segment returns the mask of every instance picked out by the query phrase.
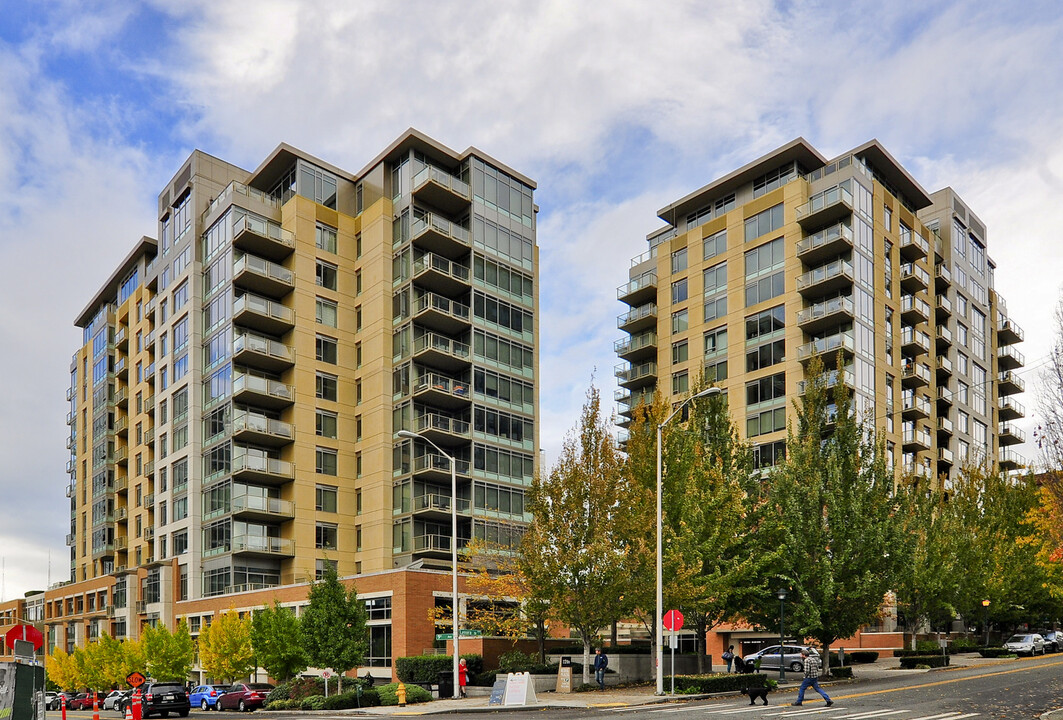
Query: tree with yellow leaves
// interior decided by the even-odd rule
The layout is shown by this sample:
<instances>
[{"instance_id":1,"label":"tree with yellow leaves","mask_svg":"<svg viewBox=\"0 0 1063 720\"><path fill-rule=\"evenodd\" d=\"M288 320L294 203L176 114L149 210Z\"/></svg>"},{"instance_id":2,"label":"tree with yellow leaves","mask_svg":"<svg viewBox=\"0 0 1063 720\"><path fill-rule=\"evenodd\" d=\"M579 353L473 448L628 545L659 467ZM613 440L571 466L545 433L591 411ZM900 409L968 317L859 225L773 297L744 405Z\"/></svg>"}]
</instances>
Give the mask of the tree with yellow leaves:
<instances>
[{"instance_id":1,"label":"tree with yellow leaves","mask_svg":"<svg viewBox=\"0 0 1063 720\"><path fill-rule=\"evenodd\" d=\"M249 618L241 618L234 605L230 605L229 609L218 616L209 626L202 628L199 638L200 662L205 673L215 680L231 681L248 676L255 666L251 639L251 623Z\"/></svg>"}]
</instances>

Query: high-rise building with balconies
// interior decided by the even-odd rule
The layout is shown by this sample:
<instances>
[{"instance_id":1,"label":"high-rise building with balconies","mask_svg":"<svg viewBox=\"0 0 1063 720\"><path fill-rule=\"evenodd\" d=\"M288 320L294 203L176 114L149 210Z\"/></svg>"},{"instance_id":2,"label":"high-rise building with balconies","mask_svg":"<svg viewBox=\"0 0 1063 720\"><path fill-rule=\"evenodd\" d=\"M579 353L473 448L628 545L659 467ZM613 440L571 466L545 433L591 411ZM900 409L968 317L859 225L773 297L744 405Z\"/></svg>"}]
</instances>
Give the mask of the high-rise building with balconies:
<instances>
[{"instance_id":1,"label":"high-rise building with balconies","mask_svg":"<svg viewBox=\"0 0 1063 720\"><path fill-rule=\"evenodd\" d=\"M994 264L988 255L986 226L949 187L930 194L875 140L830 160L799 138L659 210L665 226L648 236L649 249L631 262L628 282L618 287L618 299L629 307L617 320L625 336L616 343L619 410L624 427L630 423L633 409L657 391L677 402L700 376L726 389L730 411L754 449L757 467L768 468L784 458L787 422L793 411L791 401L802 393L809 361L817 355L825 363L829 384L842 383L853 393L855 409L884 433L889 455L899 469L926 477L948 477L968 461L987 460L1007 471L1025 462L1009 448L1025 439L1013 422L1025 412L1014 396L1023 391L1023 356L1015 347L1023 336L994 287Z\"/></svg>"},{"instance_id":2,"label":"high-rise building with balconies","mask_svg":"<svg viewBox=\"0 0 1063 720\"><path fill-rule=\"evenodd\" d=\"M332 562L342 577L353 578L371 613L370 666L389 676L393 656L421 653L437 641L427 610L436 603L449 605L452 503L457 505L459 547L476 537L503 548L517 544L529 519L524 500L538 455L538 296L534 182L473 148L459 154L410 129L358 173L347 172L287 145L278 146L252 173L196 150L158 195L158 239L142 238L77 318L84 338L70 365L70 581L50 590L44 607L49 646L71 647L102 632L135 637L143 623L187 618L194 633L220 609L258 607L274 598L297 607L305 602L306 584ZM450 462L438 449L455 458L459 496L452 498Z\"/></svg>"}]
</instances>

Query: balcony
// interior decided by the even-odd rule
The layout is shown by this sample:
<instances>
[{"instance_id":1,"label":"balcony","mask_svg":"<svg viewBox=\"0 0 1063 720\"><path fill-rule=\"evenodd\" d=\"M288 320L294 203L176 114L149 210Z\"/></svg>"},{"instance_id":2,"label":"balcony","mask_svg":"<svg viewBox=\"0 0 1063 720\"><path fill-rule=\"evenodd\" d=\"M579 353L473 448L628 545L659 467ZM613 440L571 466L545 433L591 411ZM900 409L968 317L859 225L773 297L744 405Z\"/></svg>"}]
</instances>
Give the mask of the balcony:
<instances>
[{"instance_id":1,"label":"balcony","mask_svg":"<svg viewBox=\"0 0 1063 720\"><path fill-rule=\"evenodd\" d=\"M437 483L449 482L451 475L450 461L445 457L437 453L432 452L413 458L411 466L400 467L399 473L412 472L414 477ZM470 463L465 460L457 460L455 471L459 478L468 478L470 470Z\"/></svg>"},{"instance_id":2,"label":"balcony","mask_svg":"<svg viewBox=\"0 0 1063 720\"><path fill-rule=\"evenodd\" d=\"M953 391L949 389L947 385L938 385L937 398L939 406L939 413L941 412L940 408L943 407L950 408L953 403Z\"/></svg>"},{"instance_id":3,"label":"balcony","mask_svg":"<svg viewBox=\"0 0 1063 720\"><path fill-rule=\"evenodd\" d=\"M124 387L119 389L115 392L114 399L116 406L119 407L124 408L128 406L129 392L127 388Z\"/></svg>"},{"instance_id":4,"label":"balcony","mask_svg":"<svg viewBox=\"0 0 1063 720\"><path fill-rule=\"evenodd\" d=\"M115 520L119 522L124 521L128 518L128 508L124 507L115 509Z\"/></svg>"},{"instance_id":5,"label":"balcony","mask_svg":"<svg viewBox=\"0 0 1063 720\"><path fill-rule=\"evenodd\" d=\"M459 515L467 515L471 506L468 500L459 497L456 506L453 506L450 494L436 493L427 493L413 498L412 511L427 520L447 521L451 516L453 507Z\"/></svg>"},{"instance_id":6,"label":"balcony","mask_svg":"<svg viewBox=\"0 0 1063 720\"><path fill-rule=\"evenodd\" d=\"M470 328L470 309L468 305L431 292L426 292L414 300L412 312L412 316L417 322L425 327L451 335L456 335L466 331Z\"/></svg>"},{"instance_id":7,"label":"balcony","mask_svg":"<svg viewBox=\"0 0 1063 720\"><path fill-rule=\"evenodd\" d=\"M440 215L432 213L424 213L411 219L410 236L415 245L431 252L452 258L458 257L466 254L471 246L470 232L461 226L448 220Z\"/></svg>"},{"instance_id":8,"label":"balcony","mask_svg":"<svg viewBox=\"0 0 1063 720\"><path fill-rule=\"evenodd\" d=\"M954 455L951 449L943 447L938 449L938 460L940 464L944 464L950 466L954 464Z\"/></svg>"},{"instance_id":9,"label":"balcony","mask_svg":"<svg viewBox=\"0 0 1063 720\"><path fill-rule=\"evenodd\" d=\"M141 444L149 446L154 442L155 438L155 431L154 427L149 427L143 432L142 437Z\"/></svg>"},{"instance_id":10,"label":"balcony","mask_svg":"<svg viewBox=\"0 0 1063 720\"><path fill-rule=\"evenodd\" d=\"M129 421L127 416L116 418L114 426L114 432L119 436L128 436L128 429Z\"/></svg>"},{"instance_id":11,"label":"balcony","mask_svg":"<svg viewBox=\"0 0 1063 720\"><path fill-rule=\"evenodd\" d=\"M65 537L65 544L69 547L73 547L76 541L76 537L74 533L68 533Z\"/></svg>"},{"instance_id":12,"label":"balcony","mask_svg":"<svg viewBox=\"0 0 1063 720\"><path fill-rule=\"evenodd\" d=\"M148 460L143 464L142 471L143 476L150 478L152 478L154 474L155 464L153 460Z\"/></svg>"},{"instance_id":13,"label":"balcony","mask_svg":"<svg viewBox=\"0 0 1063 720\"><path fill-rule=\"evenodd\" d=\"M621 414L630 415L632 410L636 408L641 404L647 406L653 403L653 388L649 388L641 391L632 392L622 389L615 390L614 399L625 408L621 409Z\"/></svg>"},{"instance_id":14,"label":"balcony","mask_svg":"<svg viewBox=\"0 0 1063 720\"><path fill-rule=\"evenodd\" d=\"M295 365L294 355L292 348L279 341L263 336L247 333L242 333L234 336L233 341L233 360L238 363L247 367L258 369L270 373L279 373Z\"/></svg>"},{"instance_id":15,"label":"balcony","mask_svg":"<svg viewBox=\"0 0 1063 720\"><path fill-rule=\"evenodd\" d=\"M909 422L904 424L902 435L902 441L905 452L910 452L930 449L933 443L930 433L925 427L916 425L915 423Z\"/></svg>"},{"instance_id":16,"label":"balcony","mask_svg":"<svg viewBox=\"0 0 1063 720\"><path fill-rule=\"evenodd\" d=\"M901 337L903 350L912 355L921 355L929 352L930 348L930 337L928 333L907 325L902 325Z\"/></svg>"},{"instance_id":17,"label":"balcony","mask_svg":"<svg viewBox=\"0 0 1063 720\"><path fill-rule=\"evenodd\" d=\"M129 336L127 328L123 327L118 329L115 335L115 345L117 349L125 351L128 345Z\"/></svg>"},{"instance_id":18,"label":"balcony","mask_svg":"<svg viewBox=\"0 0 1063 720\"><path fill-rule=\"evenodd\" d=\"M623 363L615 367L614 374L618 380L618 384L629 389L640 387L654 383L657 376L657 363L654 361L647 361L634 366L627 363Z\"/></svg>"},{"instance_id":19,"label":"balcony","mask_svg":"<svg viewBox=\"0 0 1063 720\"><path fill-rule=\"evenodd\" d=\"M905 461L902 466L905 474L915 477L928 479L932 476L932 472L925 464L912 461Z\"/></svg>"},{"instance_id":20,"label":"balcony","mask_svg":"<svg viewBox=\"0 0 1063 720\"><path fill-rule=\"evenodd\" d=\"M948 347L953 343L953 336L947 324L938 324L936 331L936 341L939 348L943 346Z\"/></svg>"},{"instance_id":21,"label":"balcony","mask_svg":"<svg viewBox=\"0 0 1063 720\"><path fill-rule=\"evenodd\" d=\"M426 364L441 369L451 371L460 370L468 366L471 360L471 349L469 345L437 333L428 332L414 339L413 348L413 357Z\"/></svg>"},{"instance_id":22,"label":"balcony","mask_svg":"<svg viewBox=\"0 0 1063 720\"><path fill-rule=\"evenodd\" d=\"M945 355L938 355L936 362L936 369L939 376L951 376L953 373L953 362Z\"/></svg>"},{"instance_id":23,"label":"balcony","mask_svg":"<svg viewBox=\"0 0 1063 720\"><path fill-rule=\"evenodd\" d=\"M936 303L935 307L938 316L947 318L952 315L953 311L952 304L949 298L946 295L940 294L936 296Z\"/></svg>"},{"instance_id":24,"label":"balcony","mask_svg":"<svg viewBox=\"0 0 1063 720\"><path fill-rule=\"evenodd\" d=\"M935 287L939 293L945 291L952 283L952 276L951 271L947 265L942 263L937 265L935 269Z\"/></svg>"},{"instance_id":25,"label":"balcony","mask_svg":"<svg viewBox=\"0 0 1063 720\"><path fill-rule=\"evenodd\" d=\"M470 426L469 422L438 413L426 412L414 419L414 431L439 445L444 446L467 443L470 436Z\"/></svg>"},{"instance_id":26,"label":"balcony","mask_svg":"<svg viewBox=\"0 0 1063 720\"><path fill-rule=\"evenodd\" d=\"M930 316L930 308L929 303L921 298L908 294L901 296L901 315L904 320L912 325L927 322Z\"/></svg>"},{"instance_id":27,"label":"balcony","mask_svg":"<svg viewBox=\"0 0 1063 720\"><path fill-rule=\"evenodd\" d=\"M248 206L253 208L257 205L271 211L279 210L281 204L279 200L262 191L247 186L234 180L228 184L208 206L201 216L201 221L207 226L208 218L221 208L234 204L238 207ZM255 204L248 204L244 198L252 200Z\"/></svg>"},{"instance_id":28,"label":"balcony","mask_svg":"<svg viewBox=\"0 0 1063 720\"><path fill-rule=\"evenodd\" d=\"M656 303L649 303L634 308L618 316L617 321L617 327L631 334L635 334L640 331L655 327L657 319L658 310Z\"/></svg>"},{"instance_id":29,"label":"balcony","mask_svg":"<svg viewBox=\"0 0 1063 720\"><path fill-rule=\"evenodd\" d=\"M412 389L414 397L417 400L436 407L453 409L467 406L471 401L470 387L468 382L436 373L422 373L416 380Z\"/></svg>"},{"instance_id":30,"label":"balcony","mask_svg":"<svg viewBox=\"0 0 1063 720\"><path fill-rule=\"evenodd\" d=\"M1011 423L1003 422L999 424L999 430L998 441L1000 446L1006 446L1025 443L1026 439L1025 433L1019 428Z\"/></svg>"},{"instance_id":31,"label":"balcony","mask_svg":"<svg viewBox=\"0 0 1063 720\"><path fill-rule=\"evenodd\" d=\"M114 487L115 491L119 493L128 490L128 475L118 475L115 479Z\"/></svg>"},{"instance_id":32,"label":"balcony","mask_svg":"<svg viewBox=\"0 0 1063 720\"><path fill-rule=\"evenodd\" d=\"M839 371L838 369L825 372L823 376L823 388L830 389L840 384L845 387L851 389L855 389L855 375L850 365ZM811 381L807 380L802 380L797 383L797 387L799 395L804 395L811 386Z\"/></svg>"},{"instance_id":33,"label":"balcony","mask_svg":"<svg viewBox=\"0 0 1063 720\"><path fill-rule=\"evenodd\" d=\"M273 335L282 335L295 327L295 315L293 310L277 302L252 294L245 294L235 300L233 308L233 320L236 325Z\"/></svg>"},{"instance_id":34,"label":"balcony","mask_svg":"<svg viewBox=\"0 0 1063 720\"><path fill-rule=\"evenodd\" d=\"M156 396L153 394L148 396L144 399L143 406L143 412L153 415L155 413L156 405Z\"/></svg>"},{"instance_id":35,"label":"balcony","mask_svg":"<svg viewBox=\"0 0 1063 720\"><path fill-rule=\"evenodd\" d=\"M442 554L449 558L451 554L451 536L442 534L425 534L412 537L414 539L413 552L425 554ZM460 554L462 549L468 543L464 538L458 538L458 549Z\"/></svg>"},{"instance_id":36,"label":"balcony","mask_svg":"<svg viewBox=\"0 0 1063 720\"><path fill-rule=\"evenodd\" d=\"M647 271L625 283L617 288L617 299L634 307L656 300L658 280L656 271Z\"/></svg>"},{"instance_id":37,"label":"balcony","mask_svg":"<svg viewBox=\"0 0 1063 720\"><path fill-rule=\"evenodd\" d=\"M143 528L143 536L145 540L150 540L154 539L155 535L155 527L150 525Z\"/></svg>"},{"instance_id":38,"label":"balcony","mask_svg":"<svg viewBox=\"0 0 1063 720\"><path fill-rule=\"evenodd\" d=\"M797 324L804 331L813 334L853 320L854 316L854 306L851 297L837 297L828 300L816 303L802 310L797 313Z\"/></svg>"},{"instance_id":39,"label":"balcony","mask_svg":"<svg viewBox=\"0 0 1063 720\"><path fill-rule=\"evenodd\" d=\"M76 442L76 436L72 434L67 437L65 445L66 449L70 450L74 449Z\"/></svg>"},{"instance_id":40,"label":"balcony","mask_svg":"<svg viewBox=\"0 0 1063 720\"><path fill-rule=\"evenodd\" d=\"M296 242L294 234L282 228L278 223L252 215L242 215L233 224L233 246L248 252L274 261L284 259L294 251Z\"/></svg>"},{"instance_id":41,"label":"balcony","mask_svg":"<svg viewBox=\"0 0 1063 720\"><path fill-rule=\"evenodd\" d=\"M913 390L908 390L903 393L902 410L902 417L909 420L929 418L931 414L931 405L928 396L915 394Z\"/></svg>"},{"instance_id":42,"label":"balcony","mask_svg":"<svg viewBox=\"0 0 1063 720\"><path fill-rule=\"evenodd\" d=\"M909 231L905 234L902 234L900 238L899 251L901 257L907 260L912 261L922 259L927 257L929 252L929 241L917 233Z\"/></svg>"},{"instance_id":43,"label":"balcony","mask_svg":"<svg viewBox=\"0 0 1063 720\"><path fill-rule=\"evenodd\" d=\"M620 358L632 362L656 356L658 339L656 332L652 330L614 342L614 351Z\"/></svg>"},{"instance_id":44,"label":"balcony","mask_svg":"<svg viewBox=\"0 0 1063 720\"><path fill-rule=\"evenodd\" d=\"M294 432L292 424L256 413L238 410L234 412L231 425L233 438L241 442L275 448L282 447L294 441Z\"/></svg>"},{"instance_id":45,"label":"balcony","mask_svg":"<svg viewBox=\"0 0 1063 720\"><path fill-rule=\"evenodd\" d=\"M930 280L929 273L921 267L913 263L906 263L901 266L900 279L902 288L910 293L927 290Z\"/></svg>"},{"instance_id":46,"label":"balcony","mask_svg":"<svg viewBox=\"0 0 1063 720\"><path fill-rule=\"evenodd\" d=\"M76 471L77 467L75 459L72 458L67 461L66 469L67 473L73 473Z\"/></svg>"},{"instance_id":47,"label":"balcony","mask_svg":"<svg viewBox=\"0 0 1063 720\"><path fill-rule=\"evenodd\" d=\"M470 271L468 267L439 255L431 253L424 253L421 257L414 259L412 269L412 276L419 286L431 290L450 296L456 295L467 290L469 286Z\"/></svg>"},{"instance_id":48,"label":"balcony","mask_svg":"<svg viewBox=\"0 0 1063 720\"><path fill-rule=\"evenodd\" d=\"M293 540L288 539L263 536L243 535L233 536L231 543L231 552L235 555L266 557L294 557L295 553Z\"/></svg>"},{"instance_id":49,"label":"balcony","mask_svg":"<svg viewBox=\"0 0 1063 720\"><path fill-rule=\"evenodd\" d=\"M799 241L796 247L798 257L807 265L813 265L852 250L853 246L853 232L851 227L844 223L839 223L818 231Z\"/></svg>"},{"instance_id":50,"label":"balcony","mask_svg":"<svg viewBox=\"0 0 1063 720\"><path fill-rule=\"evenodd\" d=\"M998 394L1002 396L1016 394L1024 392L1025 387L1025 383L1023 379L1011 371L998 373L997 383L998 385Z\"/></svg>"},{"instance_id":51,"label":"balcony","mask_svg":"<svg viewBox=\"0 0 1063 720\"><path fill-rule=\"evenodd\" d=\"M998 415L1000 420L1015 420L1025 417L1025 411L1024 406L1012 397L998 397Z\"/></svg>"},{"instance_id":52,"label":"balcony","mask_svg":"<svg viewBox=\"0 0 1063 720\"><path fill-rule=\"evenodd\" d=\"M997 356L999 370L1013 370L1025 366L1025 359L1023 354L1011 345L1007 345L998 347Z\"/></svg>"},{"instance_id":53,"label":"balcony","mask_svg":"<svg viewBox=\"0 0 1063 720\"><path fill-rule=\"evenodd\" d=\"M237 495L231 499L231 509L233 516L241 520L271 522L281 520L293 519L295 515L294 503L276 498L253 495Z\"/></svg>"},{"instance_id":54,"label":"balcony","mask_svg":"<svg viewBox=\"0 0 1063 720\"><path fill-rule=\"evenodd\" d=\"M294 404L294 391L292 387L278 381L257 376L241 374L233 377L233 399L239 402L259 407L278 410Z\"/></svg>"},{"instance_id":55,"label":"balcony","mask_svg":"<svg viewBox=\"0 0 1063 720\"><path fill-rule=\"evenodd\" d=\"M910 362L905 364L902 371L902 385L907 388L921 387L929 385L931 380L931 372L929 366L919 363Z\"/></svg>"},{"instance_id":56,"label":"balcony","mask_svg":"<svg viewBox=\"0 0 1063 720\"><path fill-rule=\"evenodd\" d=\"M1021 455L1009 448L1000 448L998 454L999 466L1001 470L1014 470L1026 466L1026 459Z\"/></svg>"},{"instance_id":57,"label":"balcony","mask_svg":"<svg viewBox=\"0 0 1063 720\"><path fill-rule=\"evenodd\" d=\"M128 381L129 367L127 357L120 357L115 364L115 374L117 378L124 381Z\"/></svg>"},{"instance_id":58,"label":"balcony","mask_svg":"<svg viewBox=\"0 0 1063 720\"><path fill-rule=\"evenodd\" d=\"M954 426L951 419L944 415L939 415L938 420L938 433L951 436L954 431Z\"/></svg>"},{"instance_id":59,"label":"balcony","mask_svg":"<svg viewBox=\"0 0 1063 720\"><path fill-rule=\"evenodd\" d=\"M270 261L251 255L245 255L235 260L233 268L233 283L237 286L274 299L281 299L294 290L294 274L290 270Z\"/></svg>"},{"instance_id":60,"label":"balcony","mask_svg":"<svg viewBox=\"0 0 1063 720\"><path fill-rule=\"evenodd\" d=\"M1020 327L1013 321L1006 317L1004 317L998 328L997 335L999 345L1008 345L1024 341L1024 333Z\"/></svg>"},{"instance_id":61,"label":"balcony","mask_svg":"<svg viewBox=\"0 0 1063 720\"><path fill-rule=\"evenodd\" d=\"M124 446L114 449L113 460L116 464L123 465L128 465L128 448Z\"/></svg>"},{"instance_id":62,"label":"balcony","mask_svg":"<svg viewBox=\"0 0 1063 720\"><path fill-rule=\"evenodd\" d=\"M427 165L413 176L411 193L415 199L437 208L451 215L458 215L468 208L471 201L471 196L469 184L463 180L433 166Z\"/></svg>"},{"instance_id":63,"label":"balcony","mask_svg":"<svg viewBox=\"0 0 1063 720\"><path fill-rule=\"evenodd\" d=\"M241 454L233 456L231 471L233 479L242 482L248 482L275 485L287 483L294 479L294 468L292 463L275 458L261 455Z\"/></svg>"},{"instance_id":64,"label":"balcony","mask_svg":"<svg viewBox=\"0 0 1063 720\"><path fill-rule=\"evenodd\" d=\"M851 216L853 208L853 197L850 191L837 186L812 196L807 203L798 208L796 212L796 220L805 229L824 226Z\"/></svg>"},{"instance_id":65,"label":"balcony","mask_svg":"<svg viewBox=\"0 0 1063 720\"><path fill-rule=\"evenodd\" d=\"M128 548L128 536L123 536L121 537L116 537L114 542L115 550L118 551L126 551Z\"/></svg>"},{"instance_id":66,"label":"balcony","mask_svg":"<svg viewBox=\"0 0 1063 720\"><path fill-rule=\"evenodd\" d=\"M820 296L852 286L853 280L853 268L849 261L839 259L827 264L813 269L797 277L797 289L804 297L811 297Z\"/></svg>"},{"instance_id":67,"label":"balcony","mask_svg":"<svg viewBox=\"0 0 1063 720\"><path fill-rule=\"evenodd\" d=\"M143 336L143 346L145 350L151 350L154 348L156 341L156 332L153 330Z\"/></svg>"},{"instance_id":68,"label":"balcony","mask_svg":"<svg viewBox=\"0 0 1063 720\"><path fill-rule=\"evenodd\" d=\"M68 499L74 497L76 490L76 485L70 484L66 486L65 495Z\"/></svg>"},{"instance_id":69,"label":"balcony","mask_svg":"<svg viewBox=\"0 0 1063 720\"><path fill-rule=\"evenodd\" d=\"M817 355L826 356L826 360L833 363L836 353L841 352L847 357L851 357L855 350L855 340L852 332L843 332L810 341L799 346L797 350L798 359L803 362L807 362Z\"/></svg>"},{"instance_id":70,"label":"balcony","mask_svg":"<svg viewBox=\"0 0 1063 720\"><path fill-rule=\"evenodd\" d=\"M66 417L66 424L69 425L74 424L76 420L76 415L74 411L69 411Z\"/></svg>"}]
</instances>

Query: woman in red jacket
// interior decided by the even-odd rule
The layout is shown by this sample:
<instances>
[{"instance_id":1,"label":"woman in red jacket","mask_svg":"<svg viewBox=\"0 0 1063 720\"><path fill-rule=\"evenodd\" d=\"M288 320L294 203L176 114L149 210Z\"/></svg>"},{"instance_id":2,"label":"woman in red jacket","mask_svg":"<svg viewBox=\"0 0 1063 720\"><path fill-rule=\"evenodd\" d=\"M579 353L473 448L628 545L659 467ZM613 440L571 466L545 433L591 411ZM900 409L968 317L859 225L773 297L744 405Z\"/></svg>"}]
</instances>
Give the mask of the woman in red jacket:
<instances>
[{"instance_id":1,"label":"woman in red jacket","mask_svg":"<svg viewBox=\"0 0 1063 720\"><path fill-rule=\"evenodd\" d=\"M459 694L461 698L467 698L465 688L467 684L468 672L466 660L463 657L459 662L458 674L459 678Z\"/></svg>"}]
</instances>

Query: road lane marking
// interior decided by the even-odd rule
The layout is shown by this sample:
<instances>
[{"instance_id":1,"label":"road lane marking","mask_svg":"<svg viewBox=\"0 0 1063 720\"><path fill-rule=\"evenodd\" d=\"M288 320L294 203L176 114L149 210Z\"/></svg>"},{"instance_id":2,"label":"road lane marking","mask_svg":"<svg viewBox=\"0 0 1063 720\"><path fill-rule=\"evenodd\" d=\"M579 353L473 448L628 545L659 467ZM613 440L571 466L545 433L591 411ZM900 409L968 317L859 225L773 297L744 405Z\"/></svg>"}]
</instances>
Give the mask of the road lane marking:
<instances>
[{"instance_id":1,"label":"road lane marking","mask_svg":"<svg viewBox=\"0 0 1063 720\"><path fill-rule=\"evenodd\" d=\"M977 674L963 678L955 678L916 685L909 685L901 687L835 696L835 698L844 698L848 699L911 690L982 679L988 677L1029 671L1029 667ZM1038 668L1063 665L1063 660L1051 663L1037 664Z\"/></svg>"}]
</instances>

